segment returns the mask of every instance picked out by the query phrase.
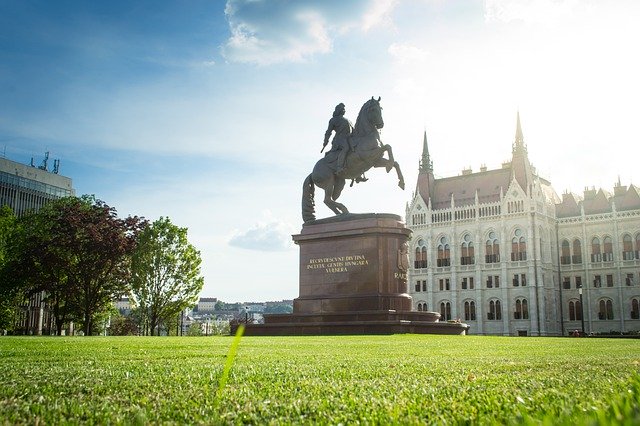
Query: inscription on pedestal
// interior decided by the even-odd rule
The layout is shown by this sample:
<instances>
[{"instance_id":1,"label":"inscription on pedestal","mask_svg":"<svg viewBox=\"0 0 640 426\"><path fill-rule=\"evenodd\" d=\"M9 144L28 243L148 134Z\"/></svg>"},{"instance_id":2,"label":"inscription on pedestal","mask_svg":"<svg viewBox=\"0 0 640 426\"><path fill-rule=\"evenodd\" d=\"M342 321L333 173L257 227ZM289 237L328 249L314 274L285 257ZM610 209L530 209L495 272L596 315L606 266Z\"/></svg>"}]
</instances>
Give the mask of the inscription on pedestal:
<instances>
[{"instance_id":1,"label":"inscription on pedestal","mask_svg":"<svg viewBox=\"0 0 640 426\"><path fill-rule=\"evenodd\" d=\"M330 274L344 272L350 272L357 269L358 271L361 267L369 265L369 261L365 255L350 255L346 256L329 257L319 258L311 258L306 266L307 270L316 270Z\"/></svg>"}]
</instances>

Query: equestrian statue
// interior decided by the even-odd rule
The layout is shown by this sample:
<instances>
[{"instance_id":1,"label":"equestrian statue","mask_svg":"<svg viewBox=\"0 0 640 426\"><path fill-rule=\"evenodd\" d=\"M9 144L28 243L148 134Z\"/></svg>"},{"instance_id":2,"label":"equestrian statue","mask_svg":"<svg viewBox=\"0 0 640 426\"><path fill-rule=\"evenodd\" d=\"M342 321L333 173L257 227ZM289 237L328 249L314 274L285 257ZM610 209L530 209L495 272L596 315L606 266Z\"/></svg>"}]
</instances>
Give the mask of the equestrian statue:
<instances>
[{"instance_id":1,"label":"equestrian statue","mask_svg":"<svg viewBox=\"0 0 640 426\"><path fill-rule=\"evenodd\" d=\"M394 160L391 145L381 143L379 130L384 126L380 104L380 97L376 101L373 97L362 105L354 127L344 116L346 107L342 103L337 105L326 131L322 151L326 146L332 133L335 133L332 142L332 148L315 165L311 174L307 176L303 185L302 208L302 216L305 223L315 220L315 204L314 199L315 185L325 191L324 202L336 215L349 213L348 209L342 204L336 201L344 188L346 180L351 180L351 184L366 181L365 172L372 168L385 168L387 173L395 168L398 178L398 186L404 190L404 180L399 164ZM388 158L383 157L386 151Z\"/></svg>"}]
</instances>

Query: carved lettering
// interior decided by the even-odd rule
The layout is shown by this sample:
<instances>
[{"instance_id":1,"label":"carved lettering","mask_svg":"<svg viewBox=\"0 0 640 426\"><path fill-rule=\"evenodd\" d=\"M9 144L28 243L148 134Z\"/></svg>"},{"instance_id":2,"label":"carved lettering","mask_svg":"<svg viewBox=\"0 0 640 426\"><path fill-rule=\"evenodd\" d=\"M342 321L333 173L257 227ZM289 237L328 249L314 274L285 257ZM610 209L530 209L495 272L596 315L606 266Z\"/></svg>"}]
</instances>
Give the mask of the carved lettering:
<instances>
[{"instance_id":1,"label":"carved lettering","mask_svg":"<svg viewBox=\"0 0 640 426\"><path fill-rule=\"evenodd\" d=\"M369 262L365 255L350 255L348 256L341 256L321 258L310 258L306 266L306 270L322 270L326 273L330 274L335 273L349 272L355 269L369 265Z\"/></svg>"}]
</instances>

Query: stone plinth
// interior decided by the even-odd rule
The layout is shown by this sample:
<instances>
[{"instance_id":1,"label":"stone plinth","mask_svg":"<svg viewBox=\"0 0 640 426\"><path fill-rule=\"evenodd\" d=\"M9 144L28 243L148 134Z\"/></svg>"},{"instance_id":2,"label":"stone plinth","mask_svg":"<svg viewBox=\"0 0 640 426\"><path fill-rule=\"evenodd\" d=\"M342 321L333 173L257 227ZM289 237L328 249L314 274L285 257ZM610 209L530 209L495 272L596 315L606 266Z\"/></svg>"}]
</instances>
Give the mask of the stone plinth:
<instances>
[{"instance_id":1,"label":"stone plinth","mask_svg":"<svg viewBox=\"0 0 640 426\"><path fill-rule=\"evenodd\" d=\"M392 310L406 311L411 310L411 298L407 293L407 268L408 264L407 243L412 232L401 223L398 216L386 214L371 214L367 215L346 215L305 224L300 234L292 236L300 248L299 280L300 286L299 297L294 300L294 313L317 313Z\"/></svg>"},{"instance_id":2,"label":"stone plinth","mask_svg":"<svg viewBox=\"0 0 640 426\"><path fill-rule=\"evenodd\" d=\"M305 223L301 233L293 236L293 240L300 248L299 279L299 297L294 300L294 314L264 315L265 324L249 324L245 330L246 335L313 335L336 334L385 334L408 333L464 334L468 328L466 324L438 322L439 314L434 312L411 312L412 302L407 292L408 244L411 232L401 221L399 216L391 214L347 214Z\"/></svg>"}]
</instances>

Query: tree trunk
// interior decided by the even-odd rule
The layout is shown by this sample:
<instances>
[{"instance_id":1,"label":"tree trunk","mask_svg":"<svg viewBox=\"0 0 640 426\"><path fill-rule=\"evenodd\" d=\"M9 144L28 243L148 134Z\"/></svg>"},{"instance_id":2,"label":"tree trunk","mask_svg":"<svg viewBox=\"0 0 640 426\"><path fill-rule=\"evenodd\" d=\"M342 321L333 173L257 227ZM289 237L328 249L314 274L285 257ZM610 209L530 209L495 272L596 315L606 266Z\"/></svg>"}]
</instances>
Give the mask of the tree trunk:
<instances>
[{"instance_id":1,"label":"tree trunk","mask_svg":"<svg viewBox=\"0 0 640 426\"><path fill-rule=\"evenodd\" d=\"M85 337L86 336L90 336L91 334L91 325L92 327L91 320L91 316L87 313L85 313L85 320L83 329Z\"/></svg>"}]
</instances>

